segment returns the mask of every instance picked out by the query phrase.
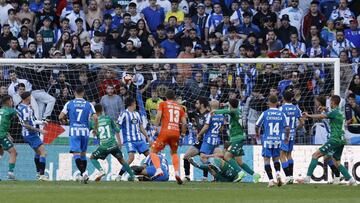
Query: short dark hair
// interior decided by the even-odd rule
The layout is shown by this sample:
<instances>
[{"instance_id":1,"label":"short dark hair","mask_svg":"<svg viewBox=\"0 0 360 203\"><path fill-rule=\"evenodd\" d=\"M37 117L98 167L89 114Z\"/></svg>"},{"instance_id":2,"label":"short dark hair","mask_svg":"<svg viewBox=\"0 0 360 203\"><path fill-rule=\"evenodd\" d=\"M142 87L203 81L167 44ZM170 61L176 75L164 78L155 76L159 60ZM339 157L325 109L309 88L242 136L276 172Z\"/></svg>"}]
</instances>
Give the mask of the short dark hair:
<instances>
[{"instance_id":1,"label":"short dark hair","mask_svg":"<svg viewBox=\"0 0 360 203\"><path fill-rule=\"evenodd\" d=\"M82 46L83 47L87 46L91 46L92 45L88 42L84 42Z\"/></svg>"},{"instance_id":2,"label":"short dark hair","mask_svg":"<svg viewBox=\"0 0 360 203\"><path fill-rule=\"evenodd\" d=\"M165 97L170 100L174 100L175 98L175 91L171 89L167 89L166 94L165 92Z\"/></svg>"},{"instance_id":3,"label":"short dark hair","mask_svg":"<svg viewBox=\"0 0 360 203\"><path fill-rule=\"evenodd\" d=\"M124 102L125 106L125 108L127 108L132 105L135 101L136 100L132 97L127 97Z\"/></svg>"},{"instance_id":4,"label":"short dark hair","mask_svg":"<svg viewBox=\"0 0 360 203\"><path fill-rule=\"evenodd\" d=\"M13 98L9 95L5 95L4 97L3 95L2 102L3 104L7 102Z\"/></svg>"},{"instance_id":5,"label":"short dark hair","mask_svg":"<svg viewBox=\"0 0 360 203\"><path fill-rule=\"evenodd\" d=\"M209 106L209 102L207 98L203 97L199 97L198 99L201 106L201 103L205 108Z\"/></svg>"},{"instance_id":6,"label":"short dark hair","mask_svg":"<svg viewBox=\"0 0 360 203\"><path fill-rule=\"evenodd\" d=\"M25 88L26 87L24 83L20 83L16 86L19 87L24 87Z\"/></svg>"},{"instance_id":7,"label":"short dark hair","mask_svg":"<svg viewBox=\"0 0 360 203\"><path fill-rule=\"evenodd\" d=\"M96 113L102 113L103 112L103 108L101 104L97 104L94 106Z\"/></svg>"},{"instance_id":8,"label":"short dark hair","mask_svg":"<svg viewBox=\"0 0 360 203\"><path fill-rule=\"evenodd\" d=\"M348 96L348 98L354 98L355 100L356 96L354 93L350 93Z\"/></svg>"},{"instance_id":9,"label":"short dark hair","mask_svg":"<svg viewBox=\"0 0 360 203\"><path fill-rule=\"evenodd\" d=\"M278 101L278 97L274 95L270 95L268 98L268 101L273 104L276 104Z\"/></svg>"},{"instance_id":10,"label":"short dark hair","mask_svg":"<svg viewBox=\"0 0 360 203\"><path fill-rule=\"evenodd\" d=\"M84 87L80 85L81 86L77 86L75 90L76 94L81 94L85 92L85 91Z\"/></svg>"},{"instance_id":11,"label":"short dark hair","mask_svg":"<svg viewBox=\"0 0 360 203\"><path fill-rule=\"evenodd\" d=\"M336 95L334 95L331 97L331 101L332 101L337 105L339 105L341 101L341 100L340 96Z\"/></svg>"},{"instance_id":12,"label":"short dark hair","mask_svg":"<svg viewBox=\"0 0 360 203\"><path fill-rule=\"evenodd\" d=\"M316 96L316 100L320 103L321 106L326 106L326 100L327 100L325 96L319 96L317 98Z\"/></svg>"},{"instance_id":13,"label":"short dark hair","mask_svg":"<svg viewBox=\"0 0 360 203\"><path fill-rule=\"evenodd\" d=\"M82 22L80 23L84 22L82 18L77 18L75 21L75 23Z\"/></svg>"},{"instance_id":14,"label":"short dark hair","mask_svg":"<svg viewBox=\"0 0 360 203\"><path fill-rule=\"evenodd\" d=\"M291 102L293 97L293 93L290 91L288 90L284 92L283 97L285 101Z\"/></svg>"},{"instance_id":15,"label":"short dark hair","mask_svg":"<svg viewBox=\"0 0 360 203\"><path fill-rule=\"evenodd\" d=\"M231 99L230 98L229 103L232 108L238 108L239 102L237 99Z\"/></svg>"},{"instance_id":16,"label":"short dark hair","mask_svg":"<svg viewBox=\"0 0 360 203\"><path fill-rule=\"evenodd\" d=\"M32 21L28 18L24 18L21 20L21 24L23 24L27 21L31 22Z\"/></svg>"}]
</instances>

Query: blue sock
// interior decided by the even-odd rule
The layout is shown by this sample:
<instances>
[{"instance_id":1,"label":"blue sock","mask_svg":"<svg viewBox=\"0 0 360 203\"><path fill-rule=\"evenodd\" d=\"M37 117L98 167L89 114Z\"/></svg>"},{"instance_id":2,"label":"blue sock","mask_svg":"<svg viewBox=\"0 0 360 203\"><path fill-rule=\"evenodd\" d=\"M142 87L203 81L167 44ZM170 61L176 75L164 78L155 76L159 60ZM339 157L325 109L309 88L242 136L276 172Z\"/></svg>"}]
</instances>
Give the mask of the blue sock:
<instances>
[{"instance_id":1,"label":"blue sock","mask_svg":"<svg viewBox=\"0 0 360 203\"><path fill-rule=\"evenodd\" d=\"M80 156L81 155L75 155L73 156L74 160L79 159L81 159Z\"/></svg>"},{"instance_id":2,"label":"blue sock","mask_svg":"<svg viewBox=\"0 0 360 203\"><path fill-rule=\"evenodd\" d=\"M330 167L334 165L334 164L333 160L329 160L327 163Z\"/></svg>"},{"instance_id":3,"label":"blue sock","mask_svg":"<svg viewBox=\"0 0 360 203\"><path fill-rule=\"evenodd\" d=\"M288 167L289 165L289 163L288 162L285 162L281 163L281 165L283 169Z\"/></svg>"},{"instance_id":4,"label":"blue sock","mask_svg":"<svg viewBox=\"0 0 360 203\"><path fill-rule=\"evenodd\" d=\"M85 160L87 160L87 157L85 156L80 156L80 159L84 161Z\"/></svg>"},{"instance_id":5,"label":"blue sock","mask_svg":"<svg viewBox=\"0 0 360 203\"><path fill-rule=\"evenodd\" d=\"M285 163L281 163L283 170L286 176L290 176L289 169L289 167L288 162L283 162Z\"/></svg>"},{"instance_id":6,"label":"blue sock","mask_svg":"<svg viewBox=\"0 0 360 203\"><path fill-rule=\"evenodd\" d=\"M39 159L40 163L45 163L46 161L46 157L41 157L41 155Z\"/></svg>"}]
</instances>

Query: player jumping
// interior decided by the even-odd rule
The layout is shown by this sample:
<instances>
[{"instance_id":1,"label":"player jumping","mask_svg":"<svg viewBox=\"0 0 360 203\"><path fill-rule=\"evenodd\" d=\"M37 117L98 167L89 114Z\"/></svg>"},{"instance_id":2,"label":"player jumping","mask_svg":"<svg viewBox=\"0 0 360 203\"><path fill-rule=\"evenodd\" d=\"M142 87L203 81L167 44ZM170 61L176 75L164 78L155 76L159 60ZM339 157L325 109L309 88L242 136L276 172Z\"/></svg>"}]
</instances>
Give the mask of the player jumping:
<instances>
[{"instance_id":1,"label":"player jumping","mask_svg":"<svg viewBox=\"0 0 360 203\"><path fill-rule=\"evenodd\" d=\"M94 122L94 132L97 133L97 128L98 120L94 107L91 103L87 101L83 98L85 92L84 87L80 86L76 88L75 95L75 99L67 102L64 107L59 116L59 120L63 123L66 123L66 114L69 118L69 123L70 149L70 153L72 153L77 167L79 169L81 177L81 181L86 184L89 178L87 174L83 173L86 171L87 164L86 153L88 144L89 134L89 123L92 115Z\"/></svg>"},{"instance_id":2,"label":"player jumping","mask_svg":"<svg viewBox=\"0 0 360 203\"><path fill-rule=\"evenodd\" d=\"M0 144L1 148L9 153L10 157L8 163L8 179L11 180L15 180L14 170L15 166L17 153L11 138L10 131L11 122L12 118L17 115L16 111L13 107L13 102L11 96L6 95L2 99L2 103L3 107L0 110Z\"/></svg>"},{"instance_id":3,"label":"player jumping","mask_svg":"<svg viewBox=\"0 0 360 203\"><path fill-rule=\"evenodd\" d=\"M38 174L37 173L38 180L43 181L47 181L49 177L45 176L46 158L46 151L43 143L40 138L40 133L45 135L45 131L35 127L37 125L43 124L43 121L36 121L33 110L30 105L31 97L31 92L25 92L21 94L22 102L17 106L18 115L19 119L22 124L22 133L25 143L26 141L35 152L35 156L34 160Z\"/></svg>"},{"instance_id":4,"label":"player jumping","mask_svg":"<svg viewBox=\"0 0 360 203\"><path fill-rule=\"evenodd\" d=\"M155 177L164 175L164 173L160 166L160 160L157 154L164 149L166 145L169 145L171 150L172 164L173 162L175 173L175 177L178 184L182 184L183 182L180 177L179 166L179 158L177 154L178 144L180 137L180 128L179 126L181 121L181 134L185 136L186 130L186 118L185 113L181 105L174 101L175 99L175 93L172 89L168 89L165 94L167 100L159 104L159 106L155 122L155 126L159 126L161 120L161 129L158 137L153 143L151 147L151 151L150 156L153 163L156 169L154 176Z\"/></svg>"},{"instance_id":5,"label":"player jumping","mask_svg":"<svg viewBox=\"0 0 360 203\"><path fill-rule=\"evenodd\" d=\"M245 141L244 130L242 126L242 118L241 120L242 113L240 109L238 108L239 102L237 99L229 99L229 109L220 109L211 112L217 114L225 114L230 115L230 146L225 154L224 159L238 172L238 177L233 181L237 182L241 181L245 174L245 173L241 171L240 167L249 174L253 176L254 182L257 183L261 177L260 174L255 173L247 164L243 162L242 157L244 154L243 146Z\"/></svg>"},{"instance_id":6,"label":"player jumping","mask_svg":"<svg viewBox=\"0 0 360 203\"><path fill-rule=\"evenodd\" d=\"M193 120L193 124L198 134L204 126L206 119L209 113L208 108L209 104L208 99L204 97L200 97L195 103L196 110ZM198 138L195 144L189 147L184 156L184 166L185 176L184 180L189 181L190 181L190 166L189 159L194 156L199 155L201 146L203 141L202 138ZM206 169L203 173L203 180L207 179L208 173Z\"/></svg>"},{"instance_id":7,"label":"player jumping","mask_svg":"<svg viewBox=\"0 0 360 203\"><path fill-rule=\"evenodd\" d=\"M328 141L323 145L312 155L312 159L307 172L307 176L303 179L298 180L299 183L306 183L306 184L310 183L310 179L317 165L319 158L326 155L332 157L335 161L334 163L335 165L348 183L349 186L356 185L356 180L350 175L348 171L341 163L341 157L342 153L345 143L343 125L344 127L344 120L345 120L344 116L341 112L339 106L341 99L338 95L333 95L331 98L331 111L326 114L315 114L311 115L306 112L302 115L306 118L319 119L330 119L330 137Z\"/></svg>"},{"instance_id":8,"label":"player jumping","mask_svg":"<svg viewBox=\"0 0 360 203\"><path fill-rule=\"evenodd\" d=\"M135 157L135 153L137 152L146 156L150 155L149 154L149 148L146 142L143 140L142 135L144 135L150 144L150 139L146 131L143 126L142 120L140 114L136 110L136 102L134 98L129 97L125 99L125 105L126 111L122 112L118 120L118 124L120 125L124 141L128 154L128 158L127 162L129 166L133 161ZM121 176L125 173L125 169L120 169L119 175L116 179L118 182L121 178Z\"/></svg>"},{"instance_id":9,"label":"player jumping","mask_svg":"<svg viewBox=\"0 0 360 203\"><path fill-rule=\"evenodd\" d=\"M100 181L102 177L106 174L99 162L98 159L104 160L109 154L113 155L119 162L123 167L125 171L129 173L130 176L128 180L132 181L136 179L133 172L126 161L123 159L123 155L121 151L121 139L119 134L120 130L116 125L114 121L108 116L102 115L103 109L100 103L95 106L96 115L98 116L98 131L96 136L100 141L100 146L90 155L90 160L94 166L99 172L98 176L96 177L95 181ZM92 120L91 124L91 128L93 128L94 123ZM116 139L115 140L114 133L115 132Z\"/></svg>"},{"instance_id":10,"label":"player jumping","mask_svg":"<svg viewBox=\"0 0 360 203\"><path fill-rule=\"evenodd\" d=\"M261 138L260 137L260 129L262 125L264 127L264 131L262 139L262 144L263 148L262 151L262 155L264 159L264 167L266 172L269 179L268 187L272 187L276 184L273 179L272 168L271 170L270 159L272 158L276 172L277 184L279 186L283 185L282 184L280 173L280 169L281 169L279 160L280 158L280 146L282 142L281 136L282 136L285 129L285 135L284 144L288 145L290 133L290 129L288 124L286 120L285 114L277 108L278 100L277 96L271 95L268 100L269 109L262 113L258 119L256 123L255 131L257 139Z\"/></svg>"},{"instance_id":11,"label":"player jumping","mask_svg":"<svg viewBox=\"0 0 360 203\"><path fill-rule=\"evenodd\" d=\"M291 103L293 97L293 93L289 91L285 91L283 95L283 105L278 109L284 113L288 124L289 124L290 130L290 137L287 143L285 141L284 133L282 137L282 138L280 157L282 167L285 174L287 178L286 183L287 184L293 184L294 179L293 178L293 170L294 162L292 157L292 153L293 149L295 136L297 131L303 127L304 122L302 117L302 113L298 106ZM297 126L297 121L299 121L299 123Z\"/></svg>"}]
</instances>

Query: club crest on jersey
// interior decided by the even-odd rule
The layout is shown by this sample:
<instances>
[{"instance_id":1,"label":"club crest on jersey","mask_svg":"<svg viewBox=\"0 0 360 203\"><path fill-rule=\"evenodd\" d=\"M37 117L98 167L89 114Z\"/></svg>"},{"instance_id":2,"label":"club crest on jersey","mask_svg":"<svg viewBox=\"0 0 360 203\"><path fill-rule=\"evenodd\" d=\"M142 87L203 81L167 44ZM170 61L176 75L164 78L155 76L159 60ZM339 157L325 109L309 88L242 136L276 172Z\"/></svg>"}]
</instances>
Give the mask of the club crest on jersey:
<instances>
[{"instance_id":1,"label":"club crest on jersey","mask_svg":"<svg viewBox=\"0 0 360 203\"><path fill-rule=\"evenodd\" d=\"M132 119L131 122L133 124L137 124L138 122L138 120L136 119Z\"/></svg>"}]
</instances>

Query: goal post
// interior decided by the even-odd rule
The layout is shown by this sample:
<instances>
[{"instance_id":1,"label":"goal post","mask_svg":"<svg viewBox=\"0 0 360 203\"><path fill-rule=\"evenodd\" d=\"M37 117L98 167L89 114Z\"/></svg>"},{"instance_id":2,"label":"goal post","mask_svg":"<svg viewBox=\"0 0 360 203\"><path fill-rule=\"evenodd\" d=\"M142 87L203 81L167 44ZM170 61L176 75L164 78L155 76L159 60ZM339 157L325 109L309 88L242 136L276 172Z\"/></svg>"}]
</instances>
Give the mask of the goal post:
<instances>
[{"instance_id":1,"label":"goal post","mask_svg":"<svg viewBox=\"0 0 360 203\"><path fill-rule=\"evenodd\" d=\"M225 63L238 64L242 63L247 64L271 64L292 63L296 64L307 63L324 63L333 64L334 68L334 73L333 71L334 79L334 92L336 95L340 95L340 58L202 58L166 59L143 58L127 59L76 59L11 59L0 59L0 66L3 64L69 64L97 64L101 65L112 64L171 64L220 64Z\"/></svg>"}]
</instances>

